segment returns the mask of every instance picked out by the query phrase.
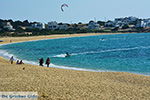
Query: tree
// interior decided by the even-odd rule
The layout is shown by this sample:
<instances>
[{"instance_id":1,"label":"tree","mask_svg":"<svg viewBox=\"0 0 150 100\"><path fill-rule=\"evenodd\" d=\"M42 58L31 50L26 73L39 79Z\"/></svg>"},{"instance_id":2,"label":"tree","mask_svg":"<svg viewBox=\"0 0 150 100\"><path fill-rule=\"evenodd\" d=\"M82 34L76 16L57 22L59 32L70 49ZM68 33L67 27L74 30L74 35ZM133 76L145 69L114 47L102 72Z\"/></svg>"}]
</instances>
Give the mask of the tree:
<instances>
[{"instance_id":1,"label":"tree","mask_svg":"<svg viewBox=\"0 0 150 100\"><path fill-rule=\"evenodd\" d=\"M92 20L90 21L88 22L90 23L95 22Z\"/></svg>"},{"instance_id":2,"label":"tree","mask_svg":"<svg viewBox=\"0 0 150 100\"><path fill-rule=\"evenodd\" d=\"M130 27L126 24L122 26L122 29L128 29Z\"/></svg>"},{"instance_id":3,"label":"tree","mask_svg":"<svg viewBox=\"0 0 150 100\"><path fill-rule=\"evenodd\" d=\"M115 27L115 28L110 31L116 32L114 31L118 31L119 27Z\"/></svg>"},{"instance_id":4,"label":"tree","mask_svg":"<svg viewBox=\"0 0 150 100\"><path fill-rule=\"evenodd\" d=\"M82 22L77 23L80 24L82 24Z\"/></svg>"},{"instance_id":5,"label":"tree","mask_svg":"<svg viewBox=\"0 0 150 100\"><path fill-rule=\"evenodd\" d=\"M144 28L142 27L138 27L136 28L137 32L143 32L144 30Z\"/></svg>"},{"instance_id":6,"label":"tree","mask_svg":"<svg viewBox=\"0 0 150 100\"><path fill-rule=\"evenodd\" d=\"M63 23L58 23L58 25L63 25Z\"/></svg>"},{"instance_id":7,"label":"tree","mask_svg":"<svg viewBox=\"0 0 150 100\"><path fill-rule=\"evenodd\" d=\"M22 22L20 21L16 21L12 23L12 26L16 29L20 26L22 26Z\"/></svg>"},{"instance_id":8,"label":"tree","mask_svg":"<svg viewBox=\"0 0 150 100\"><path fill-rule=\"evenodd\" d=\"M8 22L10 22L12 25L13 21L14 20L9 19Z\"/></svg>"},{"instance_id":9,"label":"tree","mask_svg":"<svg viewBox=\"0 0 150 100\"><path fill-rule=\"evenodd\" d=\"M97 21L97 22L100 26L104 26L105 24L105 22L103 21Z\"/></svg>"},{"instance_id":10,"label":"tree","mask_svg":"<svg viewBox=\"0 0 150 100\"><path fill-rule=\"evenodd\" d=\"M24 20L26 21L23 21L22 26L30 26L30 24L28 20Z\"/></svg>"}]
</instances>

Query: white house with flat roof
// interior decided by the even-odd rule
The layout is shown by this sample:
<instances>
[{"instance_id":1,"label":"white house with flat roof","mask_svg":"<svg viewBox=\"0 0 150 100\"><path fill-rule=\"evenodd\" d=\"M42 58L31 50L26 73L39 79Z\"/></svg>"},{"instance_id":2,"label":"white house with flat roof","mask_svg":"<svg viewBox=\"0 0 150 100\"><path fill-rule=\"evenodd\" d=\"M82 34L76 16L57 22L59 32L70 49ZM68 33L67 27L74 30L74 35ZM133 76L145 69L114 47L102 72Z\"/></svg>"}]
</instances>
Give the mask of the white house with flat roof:
<instances>
[{"instance_id":1,"label":"white house with flat roof","mask_svg":"<svg viewBox=\"0 0 150 100\"><path fill-rule=\"evenodd\" d=\"M59 28L59 26L57 22L55 21L51 21L53 22L48 22L48 27L47 28L51 30L54 30Z\"/></svg>"},{"instance_id":2,"label":"white house with flat roof","mask_svg":"<svg viewBox=\"0 0 150 100\"><path fill-rule=\"evenodd\" d=\"M115 18L115 20L113 21L115 25L115 27L121 27L125 25L128 25L138 20L138 18L130 16L131 17L119 18Z\"/></svg>"},{"instance_id":3,"label":"white house with flat roof","mask_svg":"<svg viewBox=\"0 0 150 100\"><path fill-rule=\"evenodd\" d=\"M150 27L150 19L145 19L141 21L141 27L148 28Z\"/></svg>"},{"instance_id":4,"label":"white house with flat roof","mask_svg":"<svg viewBox=\"0 0 150 100\"><path fill-rule=\"evenodd\" d=\"M44 29L45 29L45 24L38 22L33 24L32 23L31 28Z\"/></svg>"}]
</instances>

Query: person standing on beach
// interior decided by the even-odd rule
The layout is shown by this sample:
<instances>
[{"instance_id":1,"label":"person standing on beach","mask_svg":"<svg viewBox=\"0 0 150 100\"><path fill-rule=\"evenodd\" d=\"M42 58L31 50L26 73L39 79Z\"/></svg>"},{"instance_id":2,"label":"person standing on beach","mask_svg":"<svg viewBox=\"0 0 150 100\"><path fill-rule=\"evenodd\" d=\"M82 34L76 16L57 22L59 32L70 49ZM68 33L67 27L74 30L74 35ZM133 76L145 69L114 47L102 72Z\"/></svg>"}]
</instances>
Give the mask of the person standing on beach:
<instances>
[{"instance_id":1,"label":"person standing on beach","mask_svg":"<svg viewBox=\"0 0 150 100\"><path fill-rule=\"evenodd\" d=\"M47 65L48 68L50 63L50 58L48 57L45 64Z\"/></svg>"},{"instance_id":2,"label":"person standing on beach","mask_svg":"<svg viewBox=\"0 0 150 100\"><path fill-rule=\"evenodd\" d=\"M39 65L42 66L43 66L44 60L42 57L40 60L39 58Z\"/></svg>"},{"instance_id":3,"label":"person standing on beach","mask_svg":"<svg viewBox=\"0 0 150 100\"><path fill-rule=\"evenodd\" d=\"M11 62L12 65L14 60L13 56L12 56L9 61Z\"/></svg>"}]
</instances>

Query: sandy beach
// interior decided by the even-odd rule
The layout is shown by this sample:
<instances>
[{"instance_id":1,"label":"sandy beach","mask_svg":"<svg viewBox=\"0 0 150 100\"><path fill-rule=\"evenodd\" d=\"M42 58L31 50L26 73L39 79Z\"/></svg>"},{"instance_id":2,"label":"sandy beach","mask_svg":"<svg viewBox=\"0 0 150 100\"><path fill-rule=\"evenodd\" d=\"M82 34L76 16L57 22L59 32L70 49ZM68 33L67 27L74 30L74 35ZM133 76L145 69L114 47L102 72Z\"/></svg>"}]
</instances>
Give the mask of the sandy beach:
<instances>
[{"instance_id":1,"label":"sandy beach","mask_svg":"<svg viewBox=\"0 0 150 100\"><path fill-rule=\"evenodd\" d=\"M123 72L98 72L80 71L65 69L49 68L26 64L21 65L11 64L8 60L1 57L0 58L0 91L23 91L23 92L27 91L38 92L39 96L39 100L150 100L150 76L147 76L129 73ZM1 37L0 40L4 40L4 42L0 42L0 44L13 43L27 41L46 39L62 38L67 37L85 36L96 35L100 35L100 33L92 33L88 34L80 34L54 35L44 36L22 37ZM114 34L112 33L106 33L109 34Z\"/></svg>"}]
</instances>

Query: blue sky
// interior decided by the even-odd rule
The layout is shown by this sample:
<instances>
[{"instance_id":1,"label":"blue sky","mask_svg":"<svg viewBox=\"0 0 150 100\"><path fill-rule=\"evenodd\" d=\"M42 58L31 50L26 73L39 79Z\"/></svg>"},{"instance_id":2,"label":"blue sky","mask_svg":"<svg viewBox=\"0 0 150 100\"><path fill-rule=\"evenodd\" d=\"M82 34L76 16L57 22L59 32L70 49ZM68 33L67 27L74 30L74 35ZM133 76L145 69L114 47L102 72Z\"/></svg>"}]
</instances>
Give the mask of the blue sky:
<instances>
[{"instance_id":1,"label":"blue sky","mask_svg":"<svg viewBox=\"0 0 150 100\"><path fill-rule=\"evenodd\" d=\"M149 3L150 5L150 0L0 0L0 19L7 19L20 20L22 21L28 19L26 20L33 21L45 22L54 21L60 22L75 23L81 22L85 23L91 21L89 20L94 20L94 17L97 21L100 20L113 20L114 18L130 16L133 16L141 18L150 18L150 12L149 14L150 8ZM64 2L70 6L68 8L64 8L65 11L63 13L60 9L60 7Z\"/></svg>"}]
</instances>

